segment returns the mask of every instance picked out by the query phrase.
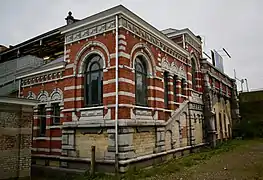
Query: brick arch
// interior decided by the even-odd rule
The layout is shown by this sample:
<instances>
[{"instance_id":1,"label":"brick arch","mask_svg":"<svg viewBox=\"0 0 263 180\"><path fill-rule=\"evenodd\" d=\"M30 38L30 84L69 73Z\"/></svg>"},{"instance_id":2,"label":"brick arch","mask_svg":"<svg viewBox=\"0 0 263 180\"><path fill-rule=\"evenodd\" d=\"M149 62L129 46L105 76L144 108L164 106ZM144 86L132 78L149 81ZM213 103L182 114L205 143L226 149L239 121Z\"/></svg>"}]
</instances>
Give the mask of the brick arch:
<instances>
[{"instance_id":1,"label":"brick arch","mask_svg":"<svg viewBox=\"0 0 263 180\"><path fill-rule=\"evenodd\" d=\"M96 54L100 55L103 59L103 68L106 68L106 66L109 66L110 60L110 54L108 48L102 43L98 41L90 41L82 47L80 51L79 50L74 61L74 65L73 70L75 75L77 72L77 67L79 63L79 61L81 62L78 70L80 74L83 70L83 67L82 67L85 63L86 58L93 53ZM91 51L87 53L91 47L99 47L98 49L94 49L90 50ZM86 55L83 57L81 56ZM106 58L105 56L106 54ZM107 64L106 62L107 60Z\"/></svg>"},{"instance_id":2,"label":"brick arch","mask_svg":"<svg viewBox=\"0 0 263 180\"><path fill-rule=\"evenodd\" d=\"M47 91L42 90L39 94L37 98L37 100L39 100L41 102L45 102L49 101L49 95Z\"/></svg>"},{"instance_id":3,"label":"brick arch","mask_svg":"<svg viewBox=\"0 0 263 180\"><path fill-rule=\"evenodd\" d=\"M133 46L133 47L130 54L131 55L131 59L132 61L130 63L130 67L135 68L135 58L140 55L141 55L146 58L147 64L147 69L150 73L151 75L155 75L156 73L154 67L156 67L156 62L153 54L149 47L144 43L138 43Z\"/></svg>"},{"instance_id":4,"label":"brick arch","mask_svg":"<svg viewBox=\"0 0 263 180\"><path fill-rule=\"evenodd\" d=\"M63 98L63 91L59 88L55 88L50 95L51 100L55 100L53 101L58 100L62 100Z\"/></svg>"},{"instance_id":5,"label":"brick arch","mask_svg":"<svg viewBox=\"0 0 263 180\"><path fill-rule=\"evenodd\" d=\"M196 71L200 71L200 64L198 60L197 61L198 57L197 59L198 56L194 53L191 53L190 57L190 61L191 63L193 59L196 67Z\"/></svg>"},{"instance_id":6,"label":"brick arch","mask_svg":"<svg viewBox=\"0 0 263 180\"><path fill-rule=\"evenodd\" d=\"M107 67L105 65L105 57L102 52L96 49L95 49L93 50L92 50L86 54L85 55L81 60L79 63L78 75L79 74L83 74L85 72L87 61L91 55L99 55L103 60L103 68Z\"/></svg>"}]
</instances>

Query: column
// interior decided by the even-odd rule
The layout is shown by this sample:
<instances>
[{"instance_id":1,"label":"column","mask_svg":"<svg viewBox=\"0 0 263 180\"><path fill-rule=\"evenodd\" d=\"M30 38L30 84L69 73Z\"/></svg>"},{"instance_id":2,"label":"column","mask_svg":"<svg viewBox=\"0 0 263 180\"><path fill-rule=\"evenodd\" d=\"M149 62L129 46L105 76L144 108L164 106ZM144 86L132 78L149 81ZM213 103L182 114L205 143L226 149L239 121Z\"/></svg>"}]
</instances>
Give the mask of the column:
<instances>
[{"instance_id":1,"label":"column","mask_svg":"<svg viewBox=\"0 0 263 180\"><path fill-rule=\"evenodd\" d=\"M173 76L172 74L168 74L168 109L175 110L174 99L174 87Z\"/></svg>"},{"instance_id":2,"label":"column","mask_svg":"<svg viewBox=\"0 0 263 180\"><path fill-rule=\"evenodd\" d=\"M177 103L181 103L181 79L177 78L176 83L176 101Z\"/></svg>"}]
</instances>

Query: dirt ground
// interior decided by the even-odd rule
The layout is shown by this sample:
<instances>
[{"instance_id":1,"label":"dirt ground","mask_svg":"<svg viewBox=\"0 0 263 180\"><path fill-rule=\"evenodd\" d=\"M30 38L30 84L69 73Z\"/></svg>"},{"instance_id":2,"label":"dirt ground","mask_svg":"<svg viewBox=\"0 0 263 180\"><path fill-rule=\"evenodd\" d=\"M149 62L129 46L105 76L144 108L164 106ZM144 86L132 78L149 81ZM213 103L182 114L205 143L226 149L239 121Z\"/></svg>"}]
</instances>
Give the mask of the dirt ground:
<instances>
[{"instance_id":1,"label":"dirt ground","mask_svg":"<svg viewBox=\"0 0 263 180\"><path fill-rule=\"evenodd\" d=\"M263 141L248 141L247 143L236 148L232 151L220 153L201 163L190 167L184 168L178 172L152 176L148 178L142 178L149 180L206 180L263 180Z\"/></svg>"}]
</instances>

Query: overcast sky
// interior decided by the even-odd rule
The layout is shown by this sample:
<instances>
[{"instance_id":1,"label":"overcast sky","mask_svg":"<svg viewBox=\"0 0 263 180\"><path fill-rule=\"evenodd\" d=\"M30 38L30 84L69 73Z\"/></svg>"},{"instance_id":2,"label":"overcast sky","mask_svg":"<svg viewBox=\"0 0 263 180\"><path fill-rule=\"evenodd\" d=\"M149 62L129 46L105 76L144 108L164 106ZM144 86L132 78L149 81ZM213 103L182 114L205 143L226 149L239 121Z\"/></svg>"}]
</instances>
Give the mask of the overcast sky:
<instances>
[{"instance_id":1,"label":"overcast sky","mask_svg":"<svg viewBox=\"0 0 263 180\"><path fill-rule=\"evenodd\" d=\"M263 88L263 52L263 0L91 0L10 0L1 2L0 11L0 43L7 46L16 44L40 34L65 24L65 18L69 10L73 12L73 16L79 20L88 16L119 4L123 5L160 30L171 28L179 29L187 27L197 35L199 35L205 39L205 50L208 54L210 49L220 50L223 46L231 54L232 59L224 58L224 64L225 72L231 77L233 77L233 69L236 69L238 78L247 78L251 89Z\"/></svg>"}]
</instances>

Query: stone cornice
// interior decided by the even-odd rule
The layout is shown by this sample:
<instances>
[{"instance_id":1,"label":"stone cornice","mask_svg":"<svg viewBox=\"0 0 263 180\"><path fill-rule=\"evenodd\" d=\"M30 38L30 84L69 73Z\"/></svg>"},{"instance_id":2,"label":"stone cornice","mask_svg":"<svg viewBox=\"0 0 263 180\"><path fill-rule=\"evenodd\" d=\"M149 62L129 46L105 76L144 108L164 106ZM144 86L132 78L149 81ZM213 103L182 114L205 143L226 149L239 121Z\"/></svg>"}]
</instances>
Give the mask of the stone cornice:
<instances>
[{"instance_id":1,"label":"stone cornice","mask_svg":"<svg viewBox=\"0 0 263 180\"><path fill-rule=\"evenodd\" d=\"M62 29L62 34L66 34L65 42L66 44L70 43L93 36L104 33L111 30L115 30L115 23L114 16L118 15L120 20L119 27L123 27L130 31L160 48L163 51L168 54L169 54L177 59L187 63L187 57L189 53L166 36L161 32L135 14L124 7L120 5L110 9L86 18L69 26Z\"/></svg>"}]
</instances>

